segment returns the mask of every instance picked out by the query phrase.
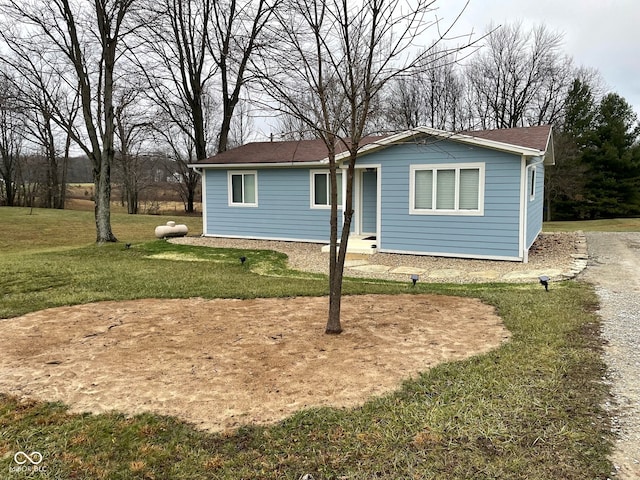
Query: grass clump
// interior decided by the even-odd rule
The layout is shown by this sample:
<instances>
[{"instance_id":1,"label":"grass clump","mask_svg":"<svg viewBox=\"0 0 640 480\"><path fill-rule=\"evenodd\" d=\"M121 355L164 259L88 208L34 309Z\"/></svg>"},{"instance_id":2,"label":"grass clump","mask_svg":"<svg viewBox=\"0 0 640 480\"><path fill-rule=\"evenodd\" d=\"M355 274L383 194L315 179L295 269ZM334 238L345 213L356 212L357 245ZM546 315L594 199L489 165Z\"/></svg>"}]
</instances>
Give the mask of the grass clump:
<instances>
[{"instance_id":1,"label":"grass clump","mask_svg":"<svg viewBox=\"0 0 640 480\"><path fill-rule=\"evenodd\" d=\"M584 231L605 232L640 232L640 218L621 218L619 219L607 219L576 221L557 221L544 223L544 231L551 232L562 232L582 230Z\"/></svg>"},{"instance_id":2,"label":"grass clump","mask_svg":"<svg viewBox=\"0 0 640 480\"><path fill-rule=\"evenodd\" d=\"M36 475L43 479L298 479L307 472L317 479L577 479L605 479L612 469L607 457L611 447L608 419L602 408L608 391L600 380L604 374L594 292L588 285L577 282L556 283L548 294L537 285L432 285L420 283L414 289L397 283L350 280L344 285L347 294L413 292L477 297L494 306L513 335L510 341L492 352L463 361L443 364L405 381L396 393L371 399L360 407L351 409L320 408L304 410L273 426L250 426L216 434L199 431L173 418L145 414L131 417L117 413L98 415L72 414L61 404L19 400L0 393L0 477L8 476L16 451L41 451L46 470ZM324 276L288 271L282 253L182 246L154 240L135 244L129 250L121 244L98 246L42 243L32 248L12 245L12 253L0 257L0 317L6 318L47 307L93 301L150 297L173 298L196 296L243 298L326 294L327 282ZM248 259L243 266L238 258L244 254Z\"/></svg>"}]
</instances>

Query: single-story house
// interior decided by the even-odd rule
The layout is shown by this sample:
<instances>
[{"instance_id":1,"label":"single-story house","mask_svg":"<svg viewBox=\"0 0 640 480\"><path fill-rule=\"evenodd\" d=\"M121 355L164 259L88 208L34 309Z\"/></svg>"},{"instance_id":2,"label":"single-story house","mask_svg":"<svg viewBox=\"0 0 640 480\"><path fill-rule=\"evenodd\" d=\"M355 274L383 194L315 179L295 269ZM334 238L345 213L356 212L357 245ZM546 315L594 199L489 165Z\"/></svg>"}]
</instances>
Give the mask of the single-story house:
<instances>
[{"instance_id":1,"label":"single-story house","mask_svg":"<svg viewBox=\"0 0 640 480\"><path fill-rule=\"evenodd\" d=\"M375 249L379 252L527 262L528 251L542 229L544 174L545 166L554 164L552 133L550 125L532 127L452 133L424 127L392 135L365 138L355 165L353 237L375 239ZM250 143L190 165L202 174L203 236L328 243L330 207L327 149L320 140L292 141ZM337 156L338 167L344 172L349 154L342 149ZM339 204L341 208L347 190L340 174Z\"/></svg>"}]
</instances>

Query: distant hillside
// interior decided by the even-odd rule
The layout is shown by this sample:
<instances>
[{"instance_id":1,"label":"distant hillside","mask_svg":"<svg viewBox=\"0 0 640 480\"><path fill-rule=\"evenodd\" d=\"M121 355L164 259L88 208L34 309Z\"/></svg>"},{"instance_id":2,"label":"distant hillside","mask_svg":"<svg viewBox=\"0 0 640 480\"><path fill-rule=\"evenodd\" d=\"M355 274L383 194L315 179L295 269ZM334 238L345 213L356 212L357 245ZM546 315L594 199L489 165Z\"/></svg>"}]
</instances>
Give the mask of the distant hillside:
<instances>
[{"instance_id":1,"label":"distant hillside","mask_svg":"<svg viewBox=\"0 0 640 480\"><path fill-rule=\"evenodd\" d=\"M93 182L92 167L91 161L85 155L80 157L73 157L68 160L67 183L89 183Z\"/></svg>"}]
</instances>

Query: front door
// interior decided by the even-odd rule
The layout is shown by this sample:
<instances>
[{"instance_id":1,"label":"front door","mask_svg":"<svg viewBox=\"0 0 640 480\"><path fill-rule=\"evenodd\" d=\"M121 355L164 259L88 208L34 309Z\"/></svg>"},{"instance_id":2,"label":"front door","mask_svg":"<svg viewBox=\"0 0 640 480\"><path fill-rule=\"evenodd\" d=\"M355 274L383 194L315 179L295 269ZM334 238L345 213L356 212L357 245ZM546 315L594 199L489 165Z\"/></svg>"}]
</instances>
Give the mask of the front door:
<instances>
[{"instance_id":1,"label":"front door","mask_svg":"<svg viewBox=\"0 0 640 480\"><path fill-rule=\"evenodd\" d=\"M365 169L361 171L360 182L360 221L360 234L365 235L375 236L377 231L377 211L378 207L377 196L377 169Z\"/></svg>"}]
</instances>

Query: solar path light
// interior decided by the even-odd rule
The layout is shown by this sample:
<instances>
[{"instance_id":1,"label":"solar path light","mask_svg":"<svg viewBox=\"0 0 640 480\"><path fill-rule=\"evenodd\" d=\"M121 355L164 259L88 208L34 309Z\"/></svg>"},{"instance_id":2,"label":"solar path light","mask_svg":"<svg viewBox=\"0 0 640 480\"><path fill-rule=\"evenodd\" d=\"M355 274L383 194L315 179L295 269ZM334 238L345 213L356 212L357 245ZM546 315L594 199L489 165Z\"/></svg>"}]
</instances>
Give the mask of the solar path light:
<instances>
[{"instance_id":1,"label":"solar path light","mask_svg":"<svg viewBox=\"0 0 640 480\"><path fill-rule=\"evenodd\" d=\"M549 290L548 286L550 278L547 276L540 276L539 279L540 284L544 286L545 290L547 291Z\"/></svg>"}]
</instances>

